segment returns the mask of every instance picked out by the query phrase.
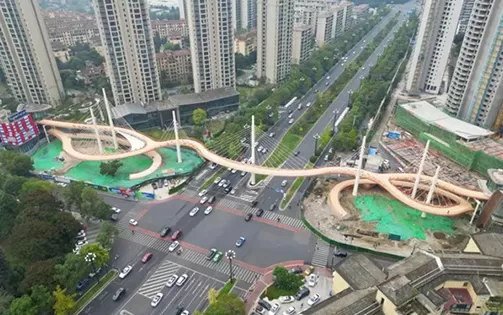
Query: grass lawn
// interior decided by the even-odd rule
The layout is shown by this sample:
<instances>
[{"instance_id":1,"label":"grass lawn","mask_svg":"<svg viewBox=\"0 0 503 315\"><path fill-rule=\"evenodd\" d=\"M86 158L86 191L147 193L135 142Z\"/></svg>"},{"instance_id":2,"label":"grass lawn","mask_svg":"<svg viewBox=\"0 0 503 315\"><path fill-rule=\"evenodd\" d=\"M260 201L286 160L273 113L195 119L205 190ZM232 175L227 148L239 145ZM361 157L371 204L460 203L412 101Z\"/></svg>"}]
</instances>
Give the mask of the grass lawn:
<instances>
[{"instance_id":1,"label":"grass lawn","mask_svg":"<svg viewBox=\"0 0 503 315\"><path fill-rule=\"evenodd\" d=\"M163 130L159 129L152 129L150 130L142 131L142 133L148 136L154 140L157 140L166 139L166 134Z\"/></svg>"},{"instance_id":2,"label":"grass lawn","mask_svg":"<svg viewBox=\"0 0 503 315\"><path fill-rule=\"evenodd\" d=\"M221 166L219 170L202 185L201 184L200 190L207 189L215 180L218 177L224 173L226 168Z\"/></svg>"},{"instance_id":3,"label":"grass lawn","mask_svg":"<svg viewBox=\"0 0 503 315\"><path fill-rule=\"evenodd\" d=\"M209 121L208 127L212 135L213 134L220 132L223 129L225 124L223 120L219 119L214 119Z\"/></svg>"},{"instance_id":4,"label":"grass lawn","mask_svg":"<svg viewBox=\"0 0 503 315\"><path fill-rule=\"evenodd\" d=\"M236 282L236 279L234 279L231 281L226 283L226 284L218 293L217 299L221 296L229 294L231 291Z\"/></svg>"},{"instance_id":5,"label":"grass lawn","mask_svg":"<svg viewBox=\"0 0 503 315\"><path fill-rule=\"evenodd\" d=\"M282 296L294 296L298 290L286 290L277 288L274 284L269 287L266 290L263 294L261 298L266 297L270 300L276 299Z\"/></svg>"},{"instance_id":6,"label":"grass lawn","mask_svg":"<svg viewBox=\"0 0 503 315\"><path fill-rule=\"evenodd\" d=\"M114 270L110 270L104 277L100 279L100 282L95 285L91 288L76 302L75 307L75 313L83 307L86 303L95 298L97 293L103 288L107 286L115 277L117 275L118 271Z\"/></svg>"},{"instance_id":7,"label":"grass lawn","mask_svg":"<svg viewBox=\"0 0 503 315\"><path fill-rule=\"evenodd\" d=\"M298 177L290 187L287 192L286 196L285 197L281 202L280 207L283 208L287 206L293 196L294 196L298 189L301 185L304 179L304 177ZM310 162L303 168L309 169L312 168L314 164Z\"/></svg>"}]
</instances>

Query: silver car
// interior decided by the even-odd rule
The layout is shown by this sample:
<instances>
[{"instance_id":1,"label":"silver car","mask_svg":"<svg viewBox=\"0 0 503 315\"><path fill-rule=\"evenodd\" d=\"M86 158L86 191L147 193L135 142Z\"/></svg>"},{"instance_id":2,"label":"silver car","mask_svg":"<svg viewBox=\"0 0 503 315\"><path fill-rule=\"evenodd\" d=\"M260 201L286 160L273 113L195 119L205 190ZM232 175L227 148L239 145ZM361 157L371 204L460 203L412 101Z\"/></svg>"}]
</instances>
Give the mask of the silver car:
<instances>
[{"instance_id":1,"label":"silver car","mask_svg":"<svg viewBox=\"0 0 503 315\"><path fill-rule=\"evenodd\" d=\"M160 292L156 294L153 298L151 304L152 307L157 307L158 303L159 304L163 297L163 293L160 293Z\"/></svg>"},{"instance_id":2,"label":"silver car","mask_svg":"<svg viewBox=\"0 0 503 315\"><path fill-rule=\"evenodd\" d=\"M195 207L190 211L189 216L193 217L194 216L198 213L199 209L199 207Z\"/></svg>"}]
</instances>

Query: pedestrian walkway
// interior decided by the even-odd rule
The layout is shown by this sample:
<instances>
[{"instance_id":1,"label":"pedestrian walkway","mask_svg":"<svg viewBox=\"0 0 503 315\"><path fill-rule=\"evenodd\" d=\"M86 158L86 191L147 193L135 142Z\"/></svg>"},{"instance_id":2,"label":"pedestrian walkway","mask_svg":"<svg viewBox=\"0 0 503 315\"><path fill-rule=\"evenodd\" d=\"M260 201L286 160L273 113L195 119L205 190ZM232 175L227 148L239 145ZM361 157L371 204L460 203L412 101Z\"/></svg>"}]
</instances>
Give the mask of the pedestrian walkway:
<instances>
[{"instance_id":1,"label":"pedestrian walkway","mask_svg":"<svg viewBox=\"0 0 503 315\"><path fill-rule=\"evenodd\" d=\"M95 243L101 228L101 224L94 224L92 223L86 226L86 237L89 244Z\"/></svg>"},{"instance_id":2,"label":"pedestrian walkway","mask_svg":"<svg viewBox=\"0 0 503 315\"><path fill-rule=\"evenodd\" d=\"M326 267L328 261L328 257L330 253L330 245L326 242L321 239L318 238L317 241L316 245L316 249L313 255L312 262L311 260L312 265L317 266Z\"/></svg>"},{"instance_id":3,"label":"pedestrian walkway","mask_svg":"<svg viewBox=\"0 0 503 315\"><path fill-rule=\"evenodd\" d=\"M223 258L220 262L216 263L206 260L206 255L197 251L187 248L183 248L183 252L178 258L185 260L204 267L224 274L229 275L229 263ZM119 237L162 252L170 253L168 249L171 244L171 241L155 238L146 234L138 233L133 234L128 230L123 230L119 235ZM234 265L232 266L234 277L240 280L251 284L254 280L261 275L261 274L242 267L240 266Z\"/></svg>"},{"instance_id":4,"label":"pedestrian walkway","mask_svg":"<svg viewBox=\"0 0 503 315\"><path fill-rule=\"evenodd\" d=\"M138 293L150 299L154 297L158 292L160 292L165 285L168 279L180 269L180 265L174 263L166 259L164 262L157 270L141 287L138 291Z\"/></svg>"}]
</instances>

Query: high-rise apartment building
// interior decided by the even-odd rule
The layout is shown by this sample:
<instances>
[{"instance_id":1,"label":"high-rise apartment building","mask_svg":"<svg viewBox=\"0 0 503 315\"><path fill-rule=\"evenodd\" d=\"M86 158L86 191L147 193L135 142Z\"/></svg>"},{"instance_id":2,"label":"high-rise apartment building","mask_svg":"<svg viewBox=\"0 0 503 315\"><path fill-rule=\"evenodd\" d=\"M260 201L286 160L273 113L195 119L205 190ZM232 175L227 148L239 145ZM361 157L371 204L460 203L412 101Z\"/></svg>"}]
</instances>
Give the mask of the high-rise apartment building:
<instances>
[{"instance_id":1,"label":"high-rise apartment building","mask_svg":"<svg viewBox=\"0 0 503 315\"><path fill-rule=\"evenodd\" d=\"M503 1L497 0L475 0L462 45L449 89L446 107L449 112L466 121L482 127L500 129L503 114L501 110L503 102L503 86L502 82L503 66Z\"/></svg>"},{"instance_id":2,"label":"high-rise apartment building","mask_svg":"<svg viewBox=\"0 0 503 315\"><path fill-rule=\"evenodd\" d=\"M186 0L178 0L178 6L179 10L180 20L185 20L186 18L186 13L185 13L187 8L186 7Z\"/></svg>"},{"instance_id":3,"label":"high-rise apartment building","mask_svg":"<svg viewBox=\"0 0 503 315\"><path fill-rule=\"evenodd\" d=\"M234 30L250 30L256 28L257 22L257 0L232 0L233 19L232 21Z\"/></svg>"},{"instance_id":4,"label":"high-rise apartment building","mask_svg":"<svg viewBox=\"0 0 503 315\"><path fill-rule=\"evenodd\" d=\"M316 33L316 43L319 47L325 44L325 42L332 40L332 33L334 21L334 16L333 12L325 12L318 15Z\"/></svg>"},{"instance_id":5,"label":"high-rise apartment building","mask_svg":"<svg viewBox=\"0 0 503 315\"><path fill-rule=\"evenodd\" d=\"M108 74L112 88L115 105L140 102L147 103L162 99L159 77L157 69L153 39L153 34L150 22L149 11L147 0L94 0L94 7L99 26L101 39L106 52L105 56Z\"/></svg>"},{"instance_id":6,"label":"high-rise apartment building","mask_svg":"<svg viewBox=\"0 0 503 315\"><path fill-rule=\"evenodd\" d=\"M20 102L26 103L55 105L60 103L61 98L65 95L60 76L52 50L47 30L39 6L39 0L0 0L0 62L5 75L10 92Z\"/></svg>"},{"instance_id":7,"label":"high-rise apartment building","mask_svg":"<svg viewBox=\"0 0 503 315\"><path fill-rule=\"evenodd\" d=\"M293 29L292 50L292 64L298 64L307 59L310 55L312 43L313 34L312 33L312 27L308 25L295 25Z\"/></svg>"},{"instance_id":8,"label":"high-rise apartment building","mask_svg":"<svg viewBox=\"0 0 503 315\"><path fill-rule=\"evenodd\" d=\"M458 26L457 33L465 33L470 17L471 13L475 0L464 0L463 6L460 17Z\"/></svg>"},{"instance_id":9,"label":"high-rise apartment building","mask_svg":"<svg viewBox=\"0 0 503 315\"><path fill-rule=\"evenodd\" d=\"M438 94L441 89L445 70L449 60L450 52L458 23L462 7L462 3L458 0L425 0L423 12L414 50L411 61L411 67L408 78L406 88L410 94L416 94L420 92L424 92L434 94Z\"/></svg>"},{"instance_id":10,"label":"high-rise apartment building","mask_svg":"<svg viewBox=\"0 0 503 315\"><path fill-rule=\"evenodd\" d=\"M258 0L257 29L257 76L266 78L268 82L275 84L283 81L289 74L291 70L293 28L294 20L294 0Z\"/></svg>"},{"instance_id":11,"label":"high-rise apartment building","mask_svg":"<svg viewBox=\"0 0 503 315\"><path fill-rule=\"evenodd\" d=\"M187 6L186 17L188 22L192 65L194 81L194 88L196 93L218 88L229 87L235 87L235 72L234 41L232 21L232 0L187 0Z\"/></svg>"}]
</instances>

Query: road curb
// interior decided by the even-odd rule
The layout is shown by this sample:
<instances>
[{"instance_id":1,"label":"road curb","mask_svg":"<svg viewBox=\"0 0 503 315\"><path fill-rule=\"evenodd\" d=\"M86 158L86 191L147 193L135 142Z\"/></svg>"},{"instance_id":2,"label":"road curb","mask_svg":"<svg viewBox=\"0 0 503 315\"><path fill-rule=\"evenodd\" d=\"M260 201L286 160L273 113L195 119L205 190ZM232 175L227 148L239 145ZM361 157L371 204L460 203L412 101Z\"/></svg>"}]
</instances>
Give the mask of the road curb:
<instances>
[{"instance_id":1,"label":"road curb","mask_svg":"<svg viewBox=\"0 0 503 315\"><path fill-rule=\"evenodd\" d=\"M116 269L112 269L108 272L113 272L116 274L111 278L103 285L101 289L96 292L93 297L88 300L85 304L72 314L76 315L80 314L98 295L102 293L109 284L116 279L119 273ZM94 286L89 289L90 291ZM97 285L99 284L95 284L95 286Z\"/></svg>"}]
</instances>

